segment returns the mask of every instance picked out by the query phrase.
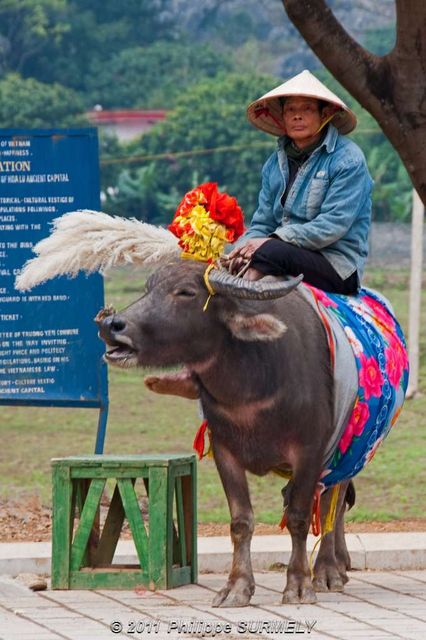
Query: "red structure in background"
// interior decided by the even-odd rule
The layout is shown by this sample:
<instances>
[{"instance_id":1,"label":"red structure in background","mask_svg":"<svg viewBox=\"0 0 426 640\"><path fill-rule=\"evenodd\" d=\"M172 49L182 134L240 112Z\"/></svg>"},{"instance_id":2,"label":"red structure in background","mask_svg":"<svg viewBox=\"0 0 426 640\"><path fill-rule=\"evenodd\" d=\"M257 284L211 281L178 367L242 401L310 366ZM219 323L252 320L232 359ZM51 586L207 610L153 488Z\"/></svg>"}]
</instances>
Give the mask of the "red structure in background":
<instances>
[{"instance_id":1,"label":"red structure in background","mask_svg":"<svg viewBox=\"0 0 426 640\"><path fill-rule=\"evenodd\" d=\"M86 114L92 125L101 128L105 131L115 134L121 140L130 140L148 131L158 122L164 120L167 114L167 110L105 110L96 108Z\"/></svg>"}]
</instances>

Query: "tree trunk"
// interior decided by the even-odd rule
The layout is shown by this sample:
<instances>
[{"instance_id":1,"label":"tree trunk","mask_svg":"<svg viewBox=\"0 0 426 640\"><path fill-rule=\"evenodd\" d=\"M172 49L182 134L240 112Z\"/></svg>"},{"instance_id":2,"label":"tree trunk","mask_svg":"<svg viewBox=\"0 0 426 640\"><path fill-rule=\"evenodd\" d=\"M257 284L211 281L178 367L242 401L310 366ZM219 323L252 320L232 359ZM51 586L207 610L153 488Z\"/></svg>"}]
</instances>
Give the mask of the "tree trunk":
<instances>
[{"instance_id":1,"label":"tree trunk","mask_svg":"<svg viewBox=\"0 0 426 640\"><path fill-rule=\"evenodd\" d=\"M297 0L282 0L287 14L308 44L333 75L376 120L400 156L422 201L426 205L426 147L424 143L426 136L426 88L423 81L426 75L426 3L422 0L396 0L397 16L397 37L394 49L383 57L375 55L365 49L348 34L323 0L308 0L304 2Z\"/></svg>"}]
</instances>

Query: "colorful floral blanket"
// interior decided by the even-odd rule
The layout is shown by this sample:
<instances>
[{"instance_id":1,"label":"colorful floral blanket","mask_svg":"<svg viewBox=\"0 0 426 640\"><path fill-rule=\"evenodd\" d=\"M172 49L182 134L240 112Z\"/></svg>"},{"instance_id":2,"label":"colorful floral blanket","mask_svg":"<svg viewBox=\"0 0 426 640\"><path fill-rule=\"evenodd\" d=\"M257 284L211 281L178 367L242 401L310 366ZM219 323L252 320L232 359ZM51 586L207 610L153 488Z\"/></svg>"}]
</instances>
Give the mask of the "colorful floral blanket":
<instances>
[{"instance_id":1,"label":"colorful floral blanket","mask_svg":"<svg viewBox=\"0 0 426 640\"><path fill-rule=\"evenodd\" d=\"M320 482L327 488L356 475L373 457L378 447L397 420L403 404L408 382L409 368L405 340L400 326L383 299L370 290L362 289L357 296L346 296L328 293L309 286L321 310L334 314L341 324L352 347L358 372L358 390L352 414L334 453L322 474Z\"/></svg>"}]
</instances>

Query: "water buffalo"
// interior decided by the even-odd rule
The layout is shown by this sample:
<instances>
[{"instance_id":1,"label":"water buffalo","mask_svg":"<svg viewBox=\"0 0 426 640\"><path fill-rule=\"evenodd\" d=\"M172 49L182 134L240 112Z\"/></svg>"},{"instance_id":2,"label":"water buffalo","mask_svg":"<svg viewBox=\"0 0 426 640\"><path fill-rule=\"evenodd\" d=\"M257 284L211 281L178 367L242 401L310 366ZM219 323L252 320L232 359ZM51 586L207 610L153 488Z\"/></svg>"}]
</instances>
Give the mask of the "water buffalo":
<instances>
[{"instance_id":1,"label":"water buffalo","mask_svg":"<svg viewBox=\"0 0 426 640\"><path fill-rule=\"evenodd\" d=\"M254 527L254 520L245 471L260 475L276 470L292 473L292 481L286 493L287 509L287 524L292 540L292 550L283 597L284 603L312 603L316 601L315 591L342 591L349 562L343 531L344 501L348 483L344 483L339 494L335 529L322 540L312 580L306 552L306 543L315 488L321 473L325 450L333 430L333 379L325 330L318 316L297 288L301 278L271 282L250 282L218 270L211 272L210 281L215 293L203 311L209 293L204 280L205 264L181 260L160 267L149 279L143 296L119 314L107 309L98 315L100 337L109 345L105 358L109 364L124 367L164 367L184 365L198 388L203 411L210 427L213 454L227 498L231 515L231 535L234 547L233 563L227 583L214 598L213 606L243 606L248 604L255 588L250 557L250 543ZM328 497L325 493L321 507L326 513Z\"/></svg>"}]
</instances>

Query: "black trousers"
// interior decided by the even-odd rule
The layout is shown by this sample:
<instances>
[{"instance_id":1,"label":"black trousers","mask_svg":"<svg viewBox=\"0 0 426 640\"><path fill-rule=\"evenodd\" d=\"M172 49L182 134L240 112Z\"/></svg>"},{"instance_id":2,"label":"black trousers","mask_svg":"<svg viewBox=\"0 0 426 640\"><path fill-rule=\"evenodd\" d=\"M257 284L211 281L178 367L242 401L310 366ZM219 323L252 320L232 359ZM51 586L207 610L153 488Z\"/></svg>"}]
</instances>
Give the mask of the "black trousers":
<instances>
[{"instance_id":1,"label":"black trousers","mask_svg":"<svg viewBox=\"0 0 426 640\"><path fill-rule=\"evenodd\" d=\"M328 292L350 295L356 294L358 289L358 280L356 271L347 279L343 280L328 261L321 253L296 246L280 240L271 238L255 251L252 257L251 266L266 275L287 275L296 276L303 272L305 282Z\"/></svg>"}]
</instances>

